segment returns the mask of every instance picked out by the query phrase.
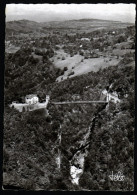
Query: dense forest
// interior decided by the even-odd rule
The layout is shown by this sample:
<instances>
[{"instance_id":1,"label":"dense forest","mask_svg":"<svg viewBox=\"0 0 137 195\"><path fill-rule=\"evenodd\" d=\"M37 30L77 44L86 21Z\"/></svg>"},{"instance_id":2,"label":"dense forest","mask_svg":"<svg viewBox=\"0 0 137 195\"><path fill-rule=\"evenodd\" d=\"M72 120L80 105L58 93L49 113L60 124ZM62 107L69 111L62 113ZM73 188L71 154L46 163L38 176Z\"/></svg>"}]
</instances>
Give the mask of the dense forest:
<instances>
[{"instance_id":1,"label":"dense forest","mask_svg":"<svg viewBox=\"0 0 137 195\"><path fill-rule=\"evenodd\" d=\"M82 100L89 99L99 99L101 90L113 83L113 89L119 93L122 101L118 104L110 103L109 107L101 111L97 123L97 127L93 130L90 142L89 153L85 160L84 172L80 179L80 183L79 188L71 184L68 166L69 160L78 146L79 142L89 126L91 122L92 117L97 113L100 106L96 105L62 106L54 106L49 104L48 108L49 110L50 116L45 120L44 110L31 113L19 113L15 110L5 106L5 120L4 143L4 164L3 168L5 177L11 181L13 180L13 186L16 185L25 188L60 189L64 189L68 190L77 189L85 189L96 190L100 189L111 190L115 189L120 190L126 189L129 190L133 189L133 162L134 140L134 84L134 68L126 65L121 65L101 70L95 74L93 72L58 83L50 83L47 87L47 91L51 91L51 99L63 101L71 99L72 94L79 93ZM62 146L61 150L62 158L61 171L58 170L55 160L58 144L56 143L58 130L60 129L60 124L62 124ZM126 178L126 182L117 184L113 183L108 180L108 175L113 170L122 170ZM128 93L128 98L123 96ZM78 113L73 113L74 108ZM98 171L103 170L103 174ZM17 178L18 184L16 184L16 178ZM88 88L85 86L91 86Z\"/></svg>"}]
</instances>

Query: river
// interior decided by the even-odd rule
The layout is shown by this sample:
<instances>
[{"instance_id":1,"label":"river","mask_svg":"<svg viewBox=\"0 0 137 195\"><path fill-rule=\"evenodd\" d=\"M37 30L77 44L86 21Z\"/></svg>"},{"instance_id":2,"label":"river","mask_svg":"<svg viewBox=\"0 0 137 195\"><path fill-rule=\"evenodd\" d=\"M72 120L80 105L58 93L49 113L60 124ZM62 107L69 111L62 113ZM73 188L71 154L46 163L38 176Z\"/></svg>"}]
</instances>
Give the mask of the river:
<instances>
[{"instance_id":1,"label":"river","mask_svg":"<svg viewBox=\"0 0 137 195\"><path fill-rule=\"evenodd\" d=\"M98 111L93 117L91 123L88 128L87 131L83 137L80 142L80 145L78 149L76 149L76 151L69 162L70 166L70 168L71 182L76 185L79 185L79 180L84 171L84 166L85 158L88 154L88 150L91 140L92 133L96 128L96 124L98 120L98 114L104 109L105 109L107 104L100 109ZM59 148L60 148L61 144L61 135L62 131L61 128L62 126L60 124L60 129L58 131L58 143L59 147L58 150L58 154L56 158L57 165L60 170L61 164L61 152Z\"/></svg>"}]
</instances>

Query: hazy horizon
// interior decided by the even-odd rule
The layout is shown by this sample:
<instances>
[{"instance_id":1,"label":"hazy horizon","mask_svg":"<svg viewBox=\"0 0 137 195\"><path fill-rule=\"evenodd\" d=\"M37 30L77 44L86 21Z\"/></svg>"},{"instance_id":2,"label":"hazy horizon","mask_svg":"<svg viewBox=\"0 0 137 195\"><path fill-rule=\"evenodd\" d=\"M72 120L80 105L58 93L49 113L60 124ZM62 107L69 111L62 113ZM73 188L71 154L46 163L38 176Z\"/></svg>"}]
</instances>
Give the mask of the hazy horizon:
<instances>
[{"instance_id":1,"label":"hazy horizon","mask_svg":"<svg viewBox=\"0 0 137 195\"><path fill-rule=\"evenodd\" d=\"M55 20L45 21L46 22L57 22L61 21L59 22L63 21L61 22L66 21L70 21L77 20L88 19L86 20L90 19L89 20L91 19L96 20L100 20L104 21L102 20L107 21L121 22L122 23L122 22L123 21L120 21L116 20L118 21L114 20L105 19L107 20L103 19L93 18L81 18L79 19L66 19L62 20L64 19L60 20ZM44 21L43 22L38 21L31 19L27 19L23 18L21 19L9 20L5 22L21 21L24 21L22 20L27 21L28 21L40 23L44 23ZM129 23L133 24L136 22L123 22L123 23Z\"/></svg>"},{"instance_id":2,"label":"hazy horizon","mask_svg":"<svg viewBox=\"0 0 137 195\"><path fill-rule=\"evenodd\" d=\"M135 16L136 12L135 8L135 4L8 4L7 3L5 12L6 14L6 22L10 21L19 20L29 20L39 22L61 21L68 20L90 19L95 19L110 20L124 22L135 23Z\"/></svg>"}]
</instances>

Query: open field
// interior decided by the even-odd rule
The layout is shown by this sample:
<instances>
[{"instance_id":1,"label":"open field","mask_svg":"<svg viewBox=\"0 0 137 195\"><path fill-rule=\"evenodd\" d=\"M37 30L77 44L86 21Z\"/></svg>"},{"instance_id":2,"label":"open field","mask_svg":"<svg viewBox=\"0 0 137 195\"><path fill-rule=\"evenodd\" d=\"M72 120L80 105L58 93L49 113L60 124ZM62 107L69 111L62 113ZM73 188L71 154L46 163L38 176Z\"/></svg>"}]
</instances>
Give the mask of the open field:
<instances>
[{"instance_id":1,"label":"open field","mask_svg":"<svg viewBox=\"0 0 137 195\"><path fill-rule=\"evenodd\" d=\"M110 58L109 56L107 57L102 57L102 56L98 58L94 58L84 59L84 57L78 54L73 56L74 57L70 57L70 55L65 53L61 48L60 50L56 52L57 54L56 56L52 58L55 67L56 67L63 70L66 66L68 70L63 73L65 74L60 76L55 80L57 81L61 81L63 77L63 80L68 78L68 75L74 71L74 74L69 76L69 78L80 75L85 74L92 71L96 72L101 68L105 68L111 66L117 65L120 61L118 58L117 60L115 56L114 56ZM61 60L62 57L66 58L64 59L66 60Z\"/></svg>"}]
</instances>

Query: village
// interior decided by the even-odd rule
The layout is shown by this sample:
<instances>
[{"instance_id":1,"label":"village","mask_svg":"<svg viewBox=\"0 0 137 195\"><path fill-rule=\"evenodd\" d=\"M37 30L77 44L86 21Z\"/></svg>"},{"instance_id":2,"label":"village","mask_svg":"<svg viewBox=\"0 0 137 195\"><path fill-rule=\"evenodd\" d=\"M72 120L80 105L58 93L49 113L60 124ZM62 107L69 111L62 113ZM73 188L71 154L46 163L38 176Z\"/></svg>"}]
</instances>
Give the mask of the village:
<instances>
[{"instance_id":1,"label":"village","mask_svg":"<svg viewBox=\"0 0 137 195\"><path fill-rule=\"evenodd\" d=\"M28 34L23 33L17 34L12 32L7 34L5 42L7 48L11 47L24 48L28 49L31 48L37 55L42 56L46 53L48 49L54 50L56 56L56 51L61 48L67 53L71 55L71 57L79 53L80 55L84 56L85 59L90 58L96 58L102 56L109 55L117 57L125 55L128 51L130 49L135 49L134 38L134 33L132 36L128 36L132 29L132 31L134 31L133 26L128 26L130 27L114 30L108 30L104 29L99 31L95 31L88 33L77 33L73 34L69 33L52 31L52 34L50 33L45 36L45 34L42 35L37 33L37 37L34 33L26 33ZM119 48L120 49L124 51L120 54L116 52Z\"/></svg>"}]
</instances>

